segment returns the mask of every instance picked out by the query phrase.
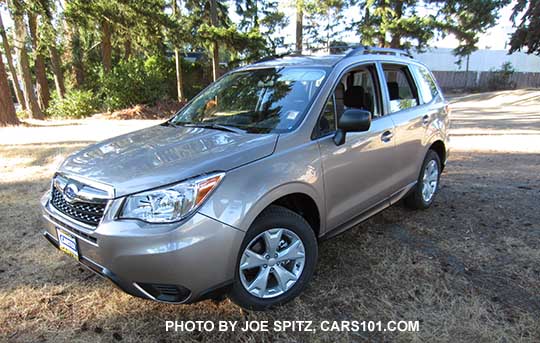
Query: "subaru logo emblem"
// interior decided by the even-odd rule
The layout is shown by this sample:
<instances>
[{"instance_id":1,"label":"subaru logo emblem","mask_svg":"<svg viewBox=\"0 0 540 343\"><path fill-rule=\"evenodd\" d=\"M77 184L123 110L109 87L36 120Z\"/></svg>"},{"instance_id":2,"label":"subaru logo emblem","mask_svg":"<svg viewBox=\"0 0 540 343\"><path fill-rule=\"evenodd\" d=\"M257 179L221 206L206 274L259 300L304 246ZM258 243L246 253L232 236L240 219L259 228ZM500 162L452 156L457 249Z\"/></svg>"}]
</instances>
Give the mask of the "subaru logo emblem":
<instances>
[{"instance_id":1,"label":"subaru logo emblem","mask_svg":"<svg viewBox=\"0 0 540 343\"><path fill-rule=\"evenodd\" d=\"M79 190L76 184L70 183L64 188L63 193L64 197L67 202L74 202Z\"/></svg>"}]
</instances>

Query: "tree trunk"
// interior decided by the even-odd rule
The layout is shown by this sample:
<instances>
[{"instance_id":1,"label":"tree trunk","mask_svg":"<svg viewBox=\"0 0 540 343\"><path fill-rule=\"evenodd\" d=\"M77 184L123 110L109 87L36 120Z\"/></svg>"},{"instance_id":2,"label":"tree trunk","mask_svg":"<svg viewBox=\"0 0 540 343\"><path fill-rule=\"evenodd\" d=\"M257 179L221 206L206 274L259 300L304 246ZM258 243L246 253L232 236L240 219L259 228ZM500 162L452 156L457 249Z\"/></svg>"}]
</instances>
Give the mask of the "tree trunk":
<instances>
[{"instance_id":1,"label":"tree trunk","mask_svg":"<svg viewBox=\"0 0 540 343\"><path fill-rule=\"evenodd\" d=\"M26 110L26 103L22 91L20 87L19 80L13 61L11 50L6 32L3 23L2 19L0 14L0 35L2 39L5 52L6 58L13 83L14 88L17 101L21 106L23 110Z\"/></svg>"},{"instance_id":2,"label":"tree trunk","mask_svg":"<svg viewBox=\"0 0 540 343\"><path fill-rule=\"evenodd\" d=\"M397 33L394 33L392 37L392 39L390 43L390 47L392 48L399 49L401 46L401 35Z\"/></svg>"},{"instance_id":3,"label":"tree trunk","mask_svg":"<svg viewBox=\"0 0 540 343\"><path fill-rule=\"evenodd\" d=\"M176 74L177 94L177 98L179 102L183 102L184 100L183 78L182 63L182 58L180 54L179 49L175 46L174 52L175 56ZM179 12L178 7L177 0L173 0L172 4L173 16L175 20L178 18Z\"/></svg>"},{"instance_id":4,"label":"tree trunk","mask_svg":"<svg viewBox=\"0 0 540 343\"><path fill-rule=\"evenodd\" d=\"M102 62L104 71L107 73L111 70L112 64L112 54L111 33L111 29L110 24L105 18L102 22Z\"/></svg>"},{"instance_id":5,"label":"tree trunk","mask_svg":"<svg viewBox=\"0 0 540 343\"><path fill-rule=\"evenodd\" d=\"M17 117L11 94L9 87L7 76L4 65L1 52L0 53L0 126L13 125L19 124L19 121Z\"/></svg>"},{"instance_id":6,"label":"tree trunk","mask_svg":"<svg viewBox=\"0 0 540 343\"><path fill-rule=\"evenodd\" d=\"M36 86L38 97L38 101L41 109L45 110L49 107L50 94L46 75L45 62L44 57L38 44L38 23L37 18L35 14L29 14L29 22L30 34L33 47L35 54L35 62Z\"/></svg>"},{"instance_id":7,"label":"tree trunk","mask_svg":"<svg viewBox=\"0 0 540 343\"><path fill-rule=\"evenodd\" d=\"M213 81L215 81L220 77L219 62L219 46L217 42L213 42L212 51L212 59L213 77Z\"/></svg>"},{"instance_id":8,"label":"tree trunk","mask_svg":"<svg viewBox=\"0 0 540 343\"><path fill-rule=\"evenodd\" d=\"M390 43L390 47L393 48L397 48L395 49L401 48L401 33L399 32L392 32L392 38ZM397 1L395 5L394 14L395 12L395 18L396 20L400 20L403 14L403 5L404 7L403 1Z\"/></svg>"},{"instance_id":9,"label":"tree trunk","mask_svg":"<svg viewBox=\"0 0 540 343\"><path fill-rule=\"evenodd\" d=\"M130 38L125 38L124 45L124 60L126 60L126 61L130 59L132 52L132 43Z\"/></svg>"},{"instance_id":10,"label":"tree trunk","mask_svg":"<svg viewBox=\"0 0 540 343\"><path fill-rule=\"evenodd\" d=\"M64 77L60 55L56 46L56 42L49 42L49 51L51 62L51 68L53 73L56 91L59 98L64 98L65 94L65 86ZM53 25L51 17L47 17L47 24L50 28L53 33L54 39L56 39L56 31Z\"/></svg>"},{"instance_id":11,"label":"tree trunk","mask_svg":"<svg viewBox=\"0 0 540 343\"><path fill-rule=\"evenodd\" d=\"M68 20L68 18L64 15L63 25L66 48L64 53L65 61L70 64L69 72L75 88L81 88L84 82L84 71L82 51L81 47L79 27ZM61 6L65 9L68 5L66 0L61 0ZM48 18L52 26L52 18Z\"/></svg>"},{"instance_id":12,"label":"tree trunk","mask_svg":"<svg viewBox=\"0 0 540 343\"><path fill-rule=\"evenodd\" d=\"M15 33L15 46L17 54L19 73L22 77L23 89L26 105L30 118L37 119L43 119L43 114L39 106L33 90L33 87L28 55L25 44L27 35L22 9L19 0L10 0L13 18Z\"/></svg>"},{"instance_id":13,"label":"tree trunk","mask_svg":"<svg viewBox=\"0 0 540 343\"><path fill-rule=\"evenodd\" d=\"M69 49L70 53L71 69L72 75L74 80L75 88L79 88L83 86L84 80L84 72L83 59L80 38L79 28L76 26L68 24L69 36Z\"/></svg>"},{"instance_id":14,"label":"tree trunk","mask_svg":"<svg viewBox=\"0 0 540 343\"><path fill-rule=\"evenodd\" d=\"M215 81L219 78L220 74L219 65L219 46L217 41L212 42L212 65L213 77L213 81ZM210 6L211 22L212 26L216 27L218 26L217 13L217 9L216 0L210 0Z\"/></svg>"},{"instance_id":15,"label":"tree trunk","mask_svg":"<svg viewBox=\"0 0 540 343\"><path fill-rule=\"evenodd\" d=\"M49 49L51 60L51 67L54 77L55 85L57 93L59 98L64 98L65 94L65 87L61 61L59 53L55 45L51 44L49 47Z\"/></svg>"},{"instance_id":16,"label":"tree trunk","mask_svg":"<svg viewBox=\"0 0 540 343\"><path fill-rule=\"evenodd\" d=\"M296 52L301 53L303 49L303 7L304 5L302 0L296 0Z\"/></svg>"}]
</instances>

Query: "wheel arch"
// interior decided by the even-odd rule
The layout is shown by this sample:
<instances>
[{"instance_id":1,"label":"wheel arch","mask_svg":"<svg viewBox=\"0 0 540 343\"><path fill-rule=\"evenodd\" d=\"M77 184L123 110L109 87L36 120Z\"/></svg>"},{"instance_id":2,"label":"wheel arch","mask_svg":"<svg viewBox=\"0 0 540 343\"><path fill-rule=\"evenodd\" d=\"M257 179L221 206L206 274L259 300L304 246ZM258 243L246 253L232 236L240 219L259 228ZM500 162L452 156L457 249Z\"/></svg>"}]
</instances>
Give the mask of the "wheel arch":
<instances>
[{"instance_id":1,"label":"wheel arch","mask_svg":"<svg viewBox=\"0 0 540 343\"><path fill-rule=\"evenodd\" d=\"M263 198L254 205L247 216L243 226L249 228L255 219L266 209L270 206L275 205L284 207L300 215L309 223L317 238L323 232L324 214L321 199L313 188L305 184L296 182L280 186L267 193Z\"/></svg>"},{"instance_id":2,"label":"wheel arch","mask_svg":"<svg viewBox=\"0 0 540 343\"><path fill-rule=\"evenodd\" d=\"M441 164L441 171L445 169L444 168L447 156L447 152L445 144L442 140L436 140L430 145L429 150L432 150L436 152L439 157Z\"/></svg>"}]
</instances>

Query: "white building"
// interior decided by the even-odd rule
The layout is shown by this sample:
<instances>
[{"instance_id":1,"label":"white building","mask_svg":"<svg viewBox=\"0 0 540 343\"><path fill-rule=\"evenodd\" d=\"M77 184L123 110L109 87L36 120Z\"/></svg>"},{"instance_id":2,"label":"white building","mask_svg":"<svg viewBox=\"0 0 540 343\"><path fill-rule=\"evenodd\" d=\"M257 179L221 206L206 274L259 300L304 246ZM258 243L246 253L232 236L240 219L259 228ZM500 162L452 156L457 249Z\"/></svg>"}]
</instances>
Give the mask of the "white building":
<instances>
[{"instance_id":1,"label":"white building","mask_svg":"<svg viewBox=\"0 0 540 343\"><path fill-rule=\"evenodd\" d=\"M469 71L489 71L493 69L499 69L503 63L507 62L511 63L516 72L540 72L540 56L518 52L508 55L508 50L492 50L482 49L476 51L469 56ZM430 48L427 52L419 54L413 53L414 57L428 66L431 70L438 71L466 71L466 58L463 58L461 66L456 64L458 58L452 54L453 49L447 48Z\"/></svg>"}]
</instances>

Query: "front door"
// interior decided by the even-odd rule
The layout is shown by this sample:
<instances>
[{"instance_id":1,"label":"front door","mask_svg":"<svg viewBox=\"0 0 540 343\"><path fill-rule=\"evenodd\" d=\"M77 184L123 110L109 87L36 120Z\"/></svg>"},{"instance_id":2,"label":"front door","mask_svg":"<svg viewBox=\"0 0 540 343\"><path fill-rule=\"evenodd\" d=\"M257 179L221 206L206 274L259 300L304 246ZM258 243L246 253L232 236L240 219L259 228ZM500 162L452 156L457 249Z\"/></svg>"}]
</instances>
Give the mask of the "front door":
<instances>
[{"instance_id":1,"label":"front door","mask_svg":"<svg viewBox=\"0 0 540 343\"><path fill-rule=\"evenodd\" d=\"M382 105L378 80L374 64L357 68L345 75L340 81L333 94L329 99L325 110L321 117L319 126L322 136L318 141L321 154L325 193L327 216L327 228L331 229L350 220L389 197L395 189L395 184L392 177L395 172L395 167L394 124L390 117L382 116ZM345 144L338 146L334 143L333 138L336 123L343 112L348 108L358 108L370 111L372 115L372 123L369 131L347 133Z\"/></svg>"}]
</instances>

